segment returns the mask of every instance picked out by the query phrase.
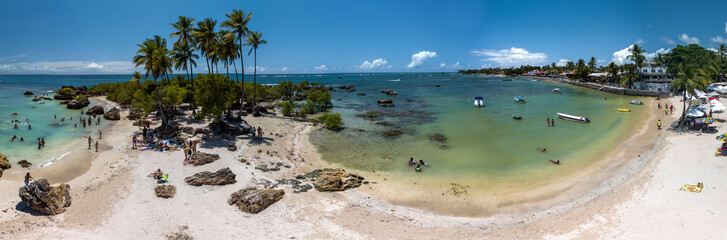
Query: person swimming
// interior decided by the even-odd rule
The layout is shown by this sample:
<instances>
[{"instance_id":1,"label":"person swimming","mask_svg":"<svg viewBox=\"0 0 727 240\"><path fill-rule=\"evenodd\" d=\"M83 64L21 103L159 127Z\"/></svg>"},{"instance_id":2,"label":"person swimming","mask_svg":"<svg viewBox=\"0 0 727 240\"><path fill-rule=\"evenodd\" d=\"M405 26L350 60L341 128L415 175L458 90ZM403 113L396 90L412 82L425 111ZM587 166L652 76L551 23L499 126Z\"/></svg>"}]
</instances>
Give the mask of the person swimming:
<instances>
[{"instance_id":1,"label":"person swimming","mask_svg":"<svg viewBox=\"0 0 727 240\"><path fill-rule=\"evenodd\" d=\"M14 141L17 137L15 134L11 139L10 141Z\"/></svg>"},{"instance_id":2,"label":"person swimming","mask_svg":"<svg viewBox=\"0 0 727 240\"><path fill-rule=\"evenodd\" d=\"M24 138L22 137L21 136L20 141L24 141Z\"/></svg>"}]
</instances>

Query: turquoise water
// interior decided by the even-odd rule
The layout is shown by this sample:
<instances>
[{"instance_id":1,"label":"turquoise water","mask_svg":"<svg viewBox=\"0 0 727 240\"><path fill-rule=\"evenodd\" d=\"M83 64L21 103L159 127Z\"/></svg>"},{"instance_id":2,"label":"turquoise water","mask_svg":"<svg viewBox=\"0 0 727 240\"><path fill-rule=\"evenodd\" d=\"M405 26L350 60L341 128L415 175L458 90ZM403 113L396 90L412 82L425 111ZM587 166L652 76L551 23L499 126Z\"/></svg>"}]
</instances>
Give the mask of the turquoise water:
<instances>
[{"instance_id":1,"label":"turquoise water","mask_svg":"<svg viewBox=\"0 0 727 240\"><path fill-rule=\"evenodd\" d=\"M33 96L23 96L24 91L33 91L39 96L52 97L55 91L63 85L90 85L95 83L116 81L119 77L99 76L16 76L2 75L0 79L0 100L1 106L0 117L0 152L7 156L13 165L21 159L26 159L35 165L46 164L64 156L74 149L69 148L69 144L91 134L95 139L98 135L97 131L111 122L102 120L100 125L92 125L84 129L80 124L74 128L74 123L79 123L80 110L71 110L62 105L57 101L44 101L32 102ZM45 138L46 147L41 150L37 149L37 139L41 137ZM19 128L14 130L14 120L19 120ZM9 141L14 135L19 138L14 141ZM32 130L28 130L28 124L32 125ZM66 121L59 121L65 116ZM26 141L20 141L21 136ZM82 146L75 149L82 150ZM89 107L94 105L93 100Z\"/></svg>"}]
</instances>

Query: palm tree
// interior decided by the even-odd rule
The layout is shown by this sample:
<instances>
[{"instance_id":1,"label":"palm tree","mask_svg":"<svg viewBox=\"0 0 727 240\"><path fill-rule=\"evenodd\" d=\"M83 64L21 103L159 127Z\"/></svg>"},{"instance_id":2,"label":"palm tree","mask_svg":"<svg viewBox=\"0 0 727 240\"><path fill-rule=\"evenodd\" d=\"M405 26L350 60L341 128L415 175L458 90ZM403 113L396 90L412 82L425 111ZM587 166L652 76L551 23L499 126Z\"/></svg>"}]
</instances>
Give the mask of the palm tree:
<instances>
[{"instance_id":1,"label":"palm tree","mask_svg":"<svg viewBox=\"0 0 727 240\"><path fill-rule=\"evenodd\" d=\"M591 69L591 72L594 72L596 67L597 61L595 58L596 57L591 57L588 63L588 65Z\"/></svg>"},{"instance_id":2,"label":"palm tree","mask_svg":"<svg viewBox=\"0 0 727 240\"><path fill-rule=\"evenodd\" d=\"M190 74L190 79L192 79L191 74L192 68L197 66L195 59L200 57L193 52L193 48L185 44L181 45L175 46L172 52L171 56L174 61L174 66L173 64L174 69L179 70L184 70L188 74ZM194 87L193 79L192 81L192 87Z\"/></svg>"},{"instance_id":3,"label":"palm tree","mask_svg":"<svg viewBox=\"0 0 727 240\"><path fill-rule=\"evenodd\" d=\"M631 55L629 55L629 59L633 61L636 67L637 73L639 73L638 78L640 80L640 70L645 60L645 57L643 56L644 50L637 44L636 44L629 50L631 53ZM644 85L642 81L639 81L640 82L640 86L642 90L644 89Z\"/></svg>"},{"instance_id":4,"label":"palm tree","mask_svg":"<svg viewBox=\"0 0 727 240\"><path fill-rule=\"evenodd\" d=\"M635 64L625 64L621 66L621 71L623 72L623 76L621 78L621 83L620 81L621 86L628 88L632 88L634 83L639 79L638 74L639 74Z\"/></svg>"},{"instance_id":5,"label":"palm tree","mask_svg":"<svg viewBox=\"0 0 727 240\"><path fill-rule=\"evenodd\" d=\"M572 62L570 61L566 63L566 69L567 71L571 71L575 68L575 64Z\"/></svg>"},{"instance_id":6,"label":"palm tree","mask_svg":"<svg viewBox=\"0 0 727 240\"><path fill-rule=\"evenodd\" d=\"M214 47L214 43L216 36L215 30L214 29L217 23L217 21L210 18L205 18L203 21L198 23L198 27L193 31L193 35L196 40L197 47L206 59L208 69L208 73L212 73L212 68L210 64L210 55Z\"/></svg>"},{"instance_id":7,"label":"palm tree","mask_svg":"<svg viewBox=\"0 0 727 240\"><path fill-rule=\"evenodd\" d=\"M239 42L239 53L241 65L242 84L241 99L240 116L241 118L244 101L244 70L242 45L242 40L248 32L247 23L251 20L252 11L246 15L243 10L233 10L231 14L226 14L228 20L223 21L220 26L232 29L230 34L236 34Z\"/></svg>"},{"instance_id":8,"label":"palm tree","mask_svg":"<svg viewBox=\"0 0 727 240\"><path fill-rule=\"evenodd\" d=\"M260 32L250 31L248 37L246 40L245 46L251 46L252 48L248 53L248 55L252 52L254 51L254 66L255 64L254 73L254 82L253 87L254 85L253 96L253 106L257 105L256 104L256 72L257 68L256 57L256 51L259 45L266 44L267 42L266 40L262 38L263 34Z\"/></svg>"},{"instance_id":9,"label":"palm tree","mask_svg":"<svg viewBox=\"0 0 727 240\"><path fill-rule=\"evenodd\" d=\"M727 57L727 46L724 45L726 44L721 44L718 48L718 54L720 58L719 73L720 77L720 81L724 81L724 75L725 75L723 71L727 66L727 62L725 62L725 58Z\"/></svg>"},{"instance_id":10,"label":"palm tree","mask_svg":"<svg viewBox=\"0 0 727 240\"><path fill-rule=\"evenodd\" d=\"M618 83L620 83L618 74L620 69L618 65L613 62L612 62L607 66L606 67L606 71L611 78L612 80L610 81Z\"/></svg>"},{"instance_id":11,"label":"palm tree","mask_svg":"<svg viewBox=\"0 0 727 240\"><path fill-rule=\"evenodd\" d=\"M695 90L703 90L711 83L711 79L708 74L702 69L693 64L686 65L682 63L680 63L675 66L676 70L676 75L675 79L671 82L670 86L675 94L676 93L683 91L685 92L683 99L683 111L682 115L680 119L680 124L684 124L684 119L686 112L686 102L688 101L686 97L686 92L696 97Z\"/></svg>"},{"instance_id":12,"label":"palm tree","mask_svg":"<svg viewBox=\"0 0 727 240\"><path fill-rule=\"evenodd\" d=\"M153 39L147 39L141 44L136 44L139 48L136 55L134 56L132 60L136 67L144 65L145 77L151 76L154 81L155 88L159 110L162 120L162 126L166 127L168 125L164 111L164 107L159 93L159 89L157 86L157 79L160 77L168 77L168 74L171 70L173 63L172 59L169 56L169 51L166 47L167 44L165 39L157 35L155 35Z\"/></svg>"}]
</instances>

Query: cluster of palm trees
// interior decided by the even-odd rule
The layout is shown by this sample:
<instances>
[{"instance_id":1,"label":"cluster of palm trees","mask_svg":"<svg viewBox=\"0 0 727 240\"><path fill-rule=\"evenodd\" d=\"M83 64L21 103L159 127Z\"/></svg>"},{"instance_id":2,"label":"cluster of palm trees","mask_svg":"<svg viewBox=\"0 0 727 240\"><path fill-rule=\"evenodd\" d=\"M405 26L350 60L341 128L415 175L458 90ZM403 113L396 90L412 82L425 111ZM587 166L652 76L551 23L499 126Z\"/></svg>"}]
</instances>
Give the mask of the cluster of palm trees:
<instances>
[{"instance_id":1,"label":"cluster of palm trees","mask_svg":"<svg viewBox=\"0 0 727 240\"><path fill-rule=\"evenodd\" d=\"M262 33L249 30L247 26L251 19L252 13L246 13L241 10L233 10L219 26L227 30L216 31L217 21L211 18L207 18L197 23L193 17L179 16L177 21L171 24L175 31L171 34L169 38L177 38L170 51L167 47L166 39L156 35L137 45L139 49L133 59L135 66L144 66L145 78L151 77L154 81L155 85L158 78L169 80L169 74L173 73L172 69L179 71L185 71L194 89L194 77L193 68L197 66L196 60L201 56L205 58L208 74L214 73L219 74L219 63L222 63L227 75L229 75L229 65L233 66L237 81L241 81L243 89L240 98L240 115L241 117L245 94L244 90L245 72L243 58L243 46L250 46L251 48L248 54L255 53L255 70L257 69L256 57L257 47L268 42L262 38ZM235 62L238 58L240 62L241 75L237 75L237 68ZM164 111L160 111L163 125L167 124ZM158 100L160 109L164 109L162 103ZM256 70L254 72L254 81L256 84ZM253 95L253 106L257 100ZM159 94L157 90L157 98Z\"/></svg>"}]
</instances>

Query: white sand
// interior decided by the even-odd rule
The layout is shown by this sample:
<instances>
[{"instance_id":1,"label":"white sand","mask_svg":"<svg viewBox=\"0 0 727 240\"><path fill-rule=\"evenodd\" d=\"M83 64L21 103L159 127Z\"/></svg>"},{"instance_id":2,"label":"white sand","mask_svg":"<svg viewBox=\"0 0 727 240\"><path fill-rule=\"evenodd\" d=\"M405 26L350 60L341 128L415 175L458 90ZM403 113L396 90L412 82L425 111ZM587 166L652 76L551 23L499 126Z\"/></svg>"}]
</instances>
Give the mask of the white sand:
<instances>
[{"instance_id":1,"label":"white sand","mask_svg":"<svg viewBox=\"0 0 727 240\"><path fill-rule=\"evenodd\" d=\"M250 144L247 137L237 138L237 152L228 151L224 140L205 142L199 151L221 154L221 160L202 166L183 166L183 152L162 153L130 150L130 134L138 129L125 119L104 137L114 146L98 154L86 173L68 182L72 188L73 204L65 213L55 216L36 216L16 209L18 181L0 179L0 239L159 239L185 225L189 227L185 232L197 239L291 239L329 238L344 239L403 239L422 238L443 239L499 238L592 239L596 238L639 239L697 239L724 238L721 229L727 226L725 214L727 194L720 189L727 189L724 169L727 164L727 157L714 157L714 150L721 142L714 139L714 134L676 134L662 130L652 155L645 152L641 158L627 158L630 174L620 174L598 186L597 191L575 198L571 196L549 208L517 214L501 214L485 218L475 218L444 216L406 207L389 204L358 190L335 193L308 192L296 194L287 186L285 198L258 214L243 213L226 203L232 192L254 184L255 179L273 179L287 178L320 166L319 156L308 141L308 133L316 127L284 119L265 117L258 118L248 117L249 122L266 130L269 144ZM201 171L214 171L229 166L237 176L237 183L231 185L193 187L184 183L183 178ZM157 168L170 174L171 184L177 187L177 195L169 200L154 197L153 189L156 185L148 175ZM280 162L293 166L277 172L262 173L253 166L265 162ZM685 183L695 184L698 180L707 186L703 193L677 191ZM252 165L240 163L239 158L246 158ZM725 123L718 123L720 131L726 131ZM382 183L361 186L375 188ZM678 99L671 99L680 110ZM656 108L654 103L643 106ZM662 121L666 127L671 121ZM668 117L674 120L679 114Z\"/></svg>"}]
</instances>

